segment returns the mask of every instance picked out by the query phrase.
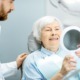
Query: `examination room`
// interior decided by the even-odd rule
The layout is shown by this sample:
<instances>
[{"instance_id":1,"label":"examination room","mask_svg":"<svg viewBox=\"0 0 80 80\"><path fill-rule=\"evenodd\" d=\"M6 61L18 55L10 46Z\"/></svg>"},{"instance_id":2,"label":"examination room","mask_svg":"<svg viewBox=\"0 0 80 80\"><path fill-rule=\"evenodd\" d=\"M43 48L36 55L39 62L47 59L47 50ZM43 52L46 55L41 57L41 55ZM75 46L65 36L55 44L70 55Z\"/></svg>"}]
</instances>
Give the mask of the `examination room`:
<instances>
[{"instance_id":1,"label":"examination room","mask_svg":"<svg viewBox=\"0 0 80 80\"><path fill-rule=\"evenodd\" d=\"M23 0L0 0L0 80L80 80L80 0Z\"/></svg>"}]
</instances>

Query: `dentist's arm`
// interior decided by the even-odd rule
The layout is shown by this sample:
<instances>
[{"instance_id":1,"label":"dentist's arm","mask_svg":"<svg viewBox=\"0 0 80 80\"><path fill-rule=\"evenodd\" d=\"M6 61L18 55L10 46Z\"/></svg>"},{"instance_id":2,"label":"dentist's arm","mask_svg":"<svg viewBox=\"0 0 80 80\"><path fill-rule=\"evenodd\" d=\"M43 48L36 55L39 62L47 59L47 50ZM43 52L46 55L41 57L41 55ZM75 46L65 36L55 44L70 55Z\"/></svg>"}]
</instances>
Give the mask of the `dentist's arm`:
<instances>
[{"instance_id":1,"label":"dentist's arm","mask_svg":"<svg viewBox=\"0 0 80 80\"><path fill-rule=\"evenodd\" d=\"M26 57L26 54L22 53L24 54L19 55L16 60L17 61L6 63L4 63L0 65L0 71L4 77L7 77L15 74L16 72L21 66L23 62Z\"/></svg>"}]
</instances>

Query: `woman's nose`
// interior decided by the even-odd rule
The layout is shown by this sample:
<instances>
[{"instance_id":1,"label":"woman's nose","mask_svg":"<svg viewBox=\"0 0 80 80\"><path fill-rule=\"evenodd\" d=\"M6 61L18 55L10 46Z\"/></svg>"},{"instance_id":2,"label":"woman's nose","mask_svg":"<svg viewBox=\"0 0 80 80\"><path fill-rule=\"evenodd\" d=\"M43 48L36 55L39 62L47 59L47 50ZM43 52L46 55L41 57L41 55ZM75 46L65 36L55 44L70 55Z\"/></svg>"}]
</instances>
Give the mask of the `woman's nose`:
<instances>
[{"instance_id":1,"label":"woman's nose","mask_svg":"<svg viewBox=\"0 0 80 80\"><path fill-rule=\"evenodd\" d=\"M52 32L51 32L52 37L53 36L57 33L53 30Z\"/></svg>"}]
</instances>

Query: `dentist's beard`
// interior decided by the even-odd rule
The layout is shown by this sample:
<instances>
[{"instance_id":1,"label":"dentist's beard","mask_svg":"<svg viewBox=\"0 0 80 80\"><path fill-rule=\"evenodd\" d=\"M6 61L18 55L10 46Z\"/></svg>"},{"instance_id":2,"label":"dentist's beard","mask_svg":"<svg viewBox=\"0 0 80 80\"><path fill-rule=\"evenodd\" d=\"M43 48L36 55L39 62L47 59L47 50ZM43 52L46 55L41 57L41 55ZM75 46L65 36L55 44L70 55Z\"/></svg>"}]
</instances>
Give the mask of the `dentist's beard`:
<instances>
[{"instance_id":1,"label":"dentist's beard","mask_svg":"<svg viewBox=\"0 0 80 80\"><path fill-rule=\"evenodd\" d=\"M8 13L5 13L3 4L1 7L0 14L0 21L2 21L6 20L8 15L6 14Z\"/></svg>"}]
</instances>

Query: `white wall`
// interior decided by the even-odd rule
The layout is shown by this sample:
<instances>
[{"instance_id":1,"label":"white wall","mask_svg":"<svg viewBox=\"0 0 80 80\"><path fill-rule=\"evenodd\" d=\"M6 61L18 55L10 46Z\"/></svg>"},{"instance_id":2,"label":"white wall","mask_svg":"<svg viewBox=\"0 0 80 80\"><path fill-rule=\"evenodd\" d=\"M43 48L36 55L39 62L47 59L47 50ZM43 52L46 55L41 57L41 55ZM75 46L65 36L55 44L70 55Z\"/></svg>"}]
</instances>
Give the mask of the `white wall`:
<instances>
[{"instance_id":1,"label":"white wall","mask_svg":"<svg viewBox=\"0 0 80 80\"><path fill-rule=\"evenodd\" d=\"M46 0L46 13L47 15L51 15L55 16L61 20L63 24L64 22L64 25L73 25L80 26L80 16L77 16L73 15L62 7L62 6L57 3L58 0L51 0L53 2L53 4L57 6L57 7L52 6L50 2L50 0L48 0Z\"/></svg>"}]
</instances>

